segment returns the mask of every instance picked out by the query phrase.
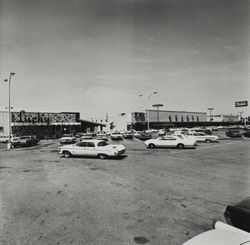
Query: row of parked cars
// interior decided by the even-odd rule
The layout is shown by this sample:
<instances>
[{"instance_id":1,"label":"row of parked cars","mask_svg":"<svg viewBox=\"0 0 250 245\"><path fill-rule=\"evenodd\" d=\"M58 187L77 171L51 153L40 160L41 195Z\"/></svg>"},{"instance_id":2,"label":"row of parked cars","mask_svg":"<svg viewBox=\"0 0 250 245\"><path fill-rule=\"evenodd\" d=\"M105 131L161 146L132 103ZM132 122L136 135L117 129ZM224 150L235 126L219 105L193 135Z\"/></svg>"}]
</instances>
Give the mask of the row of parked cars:
<instances>
[{"instance_id":1,"label":"row of parked cars","mask_svg":"<svg viewBox=\"0 0 250 245\"><path fill-rule=\"evenodd\" d=\"M12 147L12 148L17 147L21 147L32 146L36 145L39 141L39 139L35 136L34 135L20 136L11 135L10 139ZM0 138L0 142L3 143L8 143L9 141L9 136L3 135L1 135Z\"/></svg>"},{"instance_id":2,"label":"row of parked cars","mask_svg":"<svg viewBox=\"0 0 250 245\"><path fill-rule=\"evenodd\" d=\"M119 156L125 153L126 149L124 145L120 144L110 144L107 142L109 138L114 141L117 140L130 139L137 138L143 141L147 148L161 148L165 147L170 148L176 148L180 149L187 148L195 148L198 142L215 142L219 140L217 135L206 134L203 132L198 132L190 131L186 132L180 131L176 131L169 134L160 136L156 134L145 132L126 132L122 133L118 132L114 132L109 135L104 133L94 134L86 134L78 135L78 137L70 135L65 135L60 139L60 143L64 146L58 147L58 152L67 158L74 156L94 156L98 157L102 159L109 157Z\"/></svg>"}]
</instances>

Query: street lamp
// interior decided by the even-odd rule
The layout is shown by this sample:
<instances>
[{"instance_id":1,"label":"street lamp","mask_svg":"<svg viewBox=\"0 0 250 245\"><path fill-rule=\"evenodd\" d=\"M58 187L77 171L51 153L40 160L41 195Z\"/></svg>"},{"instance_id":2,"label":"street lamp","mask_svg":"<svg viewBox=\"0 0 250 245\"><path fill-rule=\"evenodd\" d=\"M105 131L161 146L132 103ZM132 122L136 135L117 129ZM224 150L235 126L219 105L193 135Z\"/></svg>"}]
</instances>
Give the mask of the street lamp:
<instances>
[{"instance_id":1,"label":"street lamp","mask_svg":"<svg viewBox=\"0 0 250 245\"><path fill-rule=\"evenodd\" d=\"M209 112L210 122L212 122L212 116L211 111L215 109L213 107L209 107L211 108L208 108Z\"/></svg>"},{"instance_id":2,"label":"street lamp","mask_svg":"<svg viewBox=\"0 0 250 245\"><path fill-rule=\"evenodd\" d=\"M9 133L8 137L9 135L8 139L9 138L7 145L7 149L11 149L12 144L11 143L11 95L10 91L11 83L11 77L15 75L14 71L13 73L12 71L9 76L9 79L6 79L3 81L8 82L9 88L9 100L8 109L9 125Z\"/></svg>"}]
</instances>

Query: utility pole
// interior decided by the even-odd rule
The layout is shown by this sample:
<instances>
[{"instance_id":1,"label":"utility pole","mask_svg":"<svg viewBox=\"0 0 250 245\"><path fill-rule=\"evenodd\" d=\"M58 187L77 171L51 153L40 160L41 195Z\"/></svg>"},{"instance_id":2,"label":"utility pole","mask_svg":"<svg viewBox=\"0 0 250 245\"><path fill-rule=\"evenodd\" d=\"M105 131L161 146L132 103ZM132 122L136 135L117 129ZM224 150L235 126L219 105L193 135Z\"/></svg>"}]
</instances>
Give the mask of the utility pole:
<instances>
[{"instance_id":1,"label":"utility pole","mask_svg":"<svg viewBox=\"0 0 250 245\"><path fill-rule=\"evenodd\" d=\"M15 75L14 71L13 73L12 71L9 75L9 79L6 79L3 81L8 82L9 88L9 97L8 110L9 126L8 138L7 149L11 149L12 148L11 137L12 130L11 129L11 120L12 122L11 113L11 77Z\"/></svg>"}]
</instances>

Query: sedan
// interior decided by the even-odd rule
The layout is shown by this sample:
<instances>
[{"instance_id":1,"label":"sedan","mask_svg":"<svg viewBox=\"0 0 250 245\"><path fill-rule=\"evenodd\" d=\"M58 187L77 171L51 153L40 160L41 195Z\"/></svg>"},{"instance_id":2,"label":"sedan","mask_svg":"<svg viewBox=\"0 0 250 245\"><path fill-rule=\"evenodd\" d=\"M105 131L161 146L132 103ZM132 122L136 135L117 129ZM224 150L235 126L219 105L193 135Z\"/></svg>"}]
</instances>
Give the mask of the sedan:
<instances>
[{"instance_id":1,"label":"sedan","mask_svg":"<svg viewBox=\"0 0 250 245\"><path fill-rule=\"evenodd\" d=\"M114 140L123 140L123 138L122 134L118 132L113 132L115 133L111 133L111 139Z\"/></svg>"},{"instance_id":2,"label":"sedan","mask_svg":"<svg viewBox=\"0 0 250 245\"><path fill-rule=\"evenodd\" d=\"M126 150L125 146L121 145L112 145L103 140L84 140L74 144L70 145L66 145L58 148L58 152L64 156L64 157L68 158L72 156L96 156L102 159L109 157L119 156L123 154Z\"/></svg>"},{"instance_id":3,"label":"sedan","mask_svg":"<svg viewBox=\"0 0 250 245\"><path fill-rule=\"evenodd\" d=\"M214 229L203 233L189 240L182 245L244 245L249 245L250 243L250 233L244 231L231 226L223 223L221 222L216 222L215 225Z\"/></svg>"},{"instance_id":4,"label":"sedan","mask_svg":"<svg viewBox=\"0 0 250 245\"><path fill-rule=\"evenodd\" d=\"M191 147L191 148L195 148L196 142L196 141L187 137L186 137L183 135L174 136L170 135L171 136L158 137L160 138L147 140L143 143L149 148L162 147L172 147L180 149Z\"/></svg>"},{"instance_id":5,"label":"sedan","mask_svg":"<svg viewBox=\"0 0 250 245\"><path fill-rule=\"evenodd\" d=\"M206 135L205 133L201 132L188 132L187 135L188 137L192 138L198 142L204 142L209 143L213 142L218 141L219 137L216 135Z\"/></svg>"}]
</instances>

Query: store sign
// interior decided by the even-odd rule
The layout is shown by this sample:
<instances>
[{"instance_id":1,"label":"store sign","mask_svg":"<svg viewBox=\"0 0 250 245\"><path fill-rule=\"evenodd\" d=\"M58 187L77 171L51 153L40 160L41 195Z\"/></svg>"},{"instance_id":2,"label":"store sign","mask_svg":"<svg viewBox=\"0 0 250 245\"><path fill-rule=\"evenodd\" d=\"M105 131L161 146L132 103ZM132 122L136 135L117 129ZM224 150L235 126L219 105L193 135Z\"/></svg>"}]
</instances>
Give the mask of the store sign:
<instances>
[{"instance_id":1,"label":"store sign","mask_svg":"<svg viewBox=\"0 0 250 245\"><path fill-rule=\"evenodd\" d=\"M76 122L77 118L77 113L50 113L30 112L26 112L23 110L19 112L12 112L12 123L37 124L49 124L68 123L72 123Z\"/></svg>"},{"instance_id":2,"label":"store sign","mask_svg":"<svg viewBox=\"0 0 250 245\"><path fill-rule=\"evenodd\" d=\"M248 101L239 101L235 102L235 107L244 107L248 106Z\"/></svg>"}]
</instances>

